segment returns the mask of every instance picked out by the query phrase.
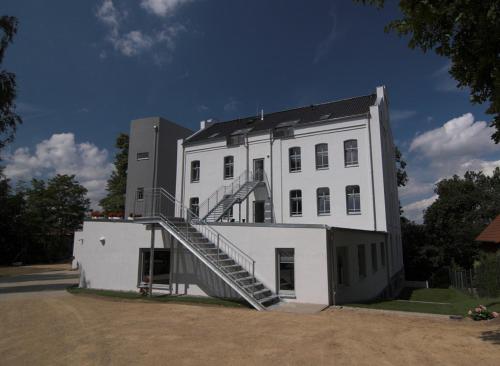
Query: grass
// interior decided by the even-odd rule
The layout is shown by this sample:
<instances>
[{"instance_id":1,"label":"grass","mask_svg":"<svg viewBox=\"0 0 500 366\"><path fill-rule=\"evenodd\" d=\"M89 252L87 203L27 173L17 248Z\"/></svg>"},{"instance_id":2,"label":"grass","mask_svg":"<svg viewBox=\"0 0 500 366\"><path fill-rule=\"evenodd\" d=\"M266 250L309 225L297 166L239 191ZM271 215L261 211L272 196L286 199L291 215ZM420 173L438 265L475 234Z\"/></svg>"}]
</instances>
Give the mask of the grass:
<instances>
[{"instance_id":1,"label":"grass","mask_svg":"<svg viewBox=\"0 0 500 366\"><path fill-rule=\"evenodd\" d=\"M403 311L449 315L460 315L465 316L468 310L477 307L480 303L493 311L500 311L500 298L475 298L454 289L413 289L405 288L398 299L390 300L382 300L365 303L345 304L349 306L376 309Z\"/></svg>"},{"instance_id":2,"label":"grass","mask_svg":"<svg viewBox=\"0 0 500 366\"><path fill-rule=\"evenodd\" d=\"M76 285L67 288L68 292L75 295L89 295L113 298L117 299L138 300L156 302L163 302L176 303L200 305L208 305L215 306L247 308L249 307L245 302L232 299L216 298L212 297L192 296L183 295L179 296L162 295L151 297L143 296L137 292L104 290L81 288Z\"/></svg>"}]
</instances>

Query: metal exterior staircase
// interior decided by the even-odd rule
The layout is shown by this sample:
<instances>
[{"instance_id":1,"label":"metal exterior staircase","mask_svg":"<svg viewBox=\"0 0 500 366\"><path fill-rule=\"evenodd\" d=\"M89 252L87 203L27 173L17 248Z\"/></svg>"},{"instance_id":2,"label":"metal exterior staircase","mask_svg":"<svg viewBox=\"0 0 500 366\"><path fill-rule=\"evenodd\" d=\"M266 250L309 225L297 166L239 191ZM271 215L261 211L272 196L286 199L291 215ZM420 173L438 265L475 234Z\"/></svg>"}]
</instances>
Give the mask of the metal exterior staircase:
<instances>
[{"instance_id":1,"label":"metal exterior staircase","mask_svg":"<svg viewBox=\"0 0 500 366\"><path fill-rule=\"evenodd\" d=\"M250 193L254 191L257 186L263 182L257 181L247 181L232 195L227 195L222 198L213 209L212 208L204 218L202 219L208 222L216 222L220 220L236 203L244 201Z\"/></svg>"},{"instance_id":2,"label":"metal exterior staircase","mask_svg":"<svg viewBox=\"0 0 500 366\"><path fill-rule=\"evenodd\" d=\"M279 296L275 294L255 277L255 261L212 227L204 220L197 217L194 213L184 206L165 190L161 188L146 190L144 194L143 207L138 208L144 216L135 220L147 224L153 223L158 224L172 235L186 248L243 298L258 310L264 310L269 306L280 301ZM176 212L179 217L171 217L166 214Z\"/></svg>"}]
</instances>

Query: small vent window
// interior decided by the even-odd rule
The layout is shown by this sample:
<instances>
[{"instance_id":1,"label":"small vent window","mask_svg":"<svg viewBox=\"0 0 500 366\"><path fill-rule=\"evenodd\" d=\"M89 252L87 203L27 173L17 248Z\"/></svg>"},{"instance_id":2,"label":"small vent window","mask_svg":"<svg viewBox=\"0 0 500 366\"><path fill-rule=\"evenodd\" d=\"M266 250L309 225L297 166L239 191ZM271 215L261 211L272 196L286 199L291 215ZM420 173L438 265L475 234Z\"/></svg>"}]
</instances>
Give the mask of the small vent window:
<instances>
[{"instance_id":1,"label":"small vent window","mask_svg":"<svg viewBox=\"0 0 500 366\"><path fill-rule=\"evenodd\" d=\"M149 158L149 152L138 152L136 156L136 157L138 161L141 160L148 160Z\"/></svg>"}]
</instances>

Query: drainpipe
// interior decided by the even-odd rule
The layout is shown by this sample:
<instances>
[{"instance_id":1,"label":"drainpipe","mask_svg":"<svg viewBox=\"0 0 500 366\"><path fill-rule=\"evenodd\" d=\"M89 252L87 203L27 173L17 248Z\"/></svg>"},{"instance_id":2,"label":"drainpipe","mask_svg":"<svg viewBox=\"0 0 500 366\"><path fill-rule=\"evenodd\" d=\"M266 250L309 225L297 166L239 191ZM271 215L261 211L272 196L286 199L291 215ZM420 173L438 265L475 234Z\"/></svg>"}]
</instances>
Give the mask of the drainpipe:
<instances>
[{"instance_id":1,"label":"drainpipe","mask_svg":"<svg viewBox=\"0 0 500 366\"><path fill-rule=\"evenodd\" d=\"M271 218L271 219L274 224L274 206L273 185L273 147L274 139L271 129L270 132L270 137L269 135L270 141L270 188Z\"/></svg>"},{"instance_id":2,"label":"drainpipe","mask_svg":"<svg viewBox=\"0 0 500 366\"><path fill-rule=\"evenodd\" d=\"M377 229L377 219L376 215L375 196L374 183L373 162L372 142L371 133L371 126L370 113L369 111L367 115L368 123L369 144L369 148L370 154L369 153L370 161L370 171L371 179L372 201L373 213L374 225L374 231L378 230Z\"/></svg>"},{"instance_id":3,"label":"drainpipe","mask_svg":"<svg viewBox=\"0 0 500 366\"><path fill-rule=\"evenodd\" d=\"M245 135L245 139L246 157L246 180L248 183L249 179L249 173L250 175L249 167L249 150L248 135ZM246 223L249 223L249 194L246 199Z\"/></svg>"},{"instance_id":4,"label":"drainpipe","mask_svg":"<svg viewBox=\"0 0 500 366\"><path fill-rule=\"evenodd\" d=\"M154 222L151 226L151 241L149 266L149 297L153 297L153 287L154 265L154 254L155 232L155 225ZM153 211L155 190L157 184L156 179L156 175L157 146L158 134L159 126L154 124L154 148L153 171L153 186L152 195L151 200L152 198L152 206L151 208Z\"/></svg>"}]
</instances>

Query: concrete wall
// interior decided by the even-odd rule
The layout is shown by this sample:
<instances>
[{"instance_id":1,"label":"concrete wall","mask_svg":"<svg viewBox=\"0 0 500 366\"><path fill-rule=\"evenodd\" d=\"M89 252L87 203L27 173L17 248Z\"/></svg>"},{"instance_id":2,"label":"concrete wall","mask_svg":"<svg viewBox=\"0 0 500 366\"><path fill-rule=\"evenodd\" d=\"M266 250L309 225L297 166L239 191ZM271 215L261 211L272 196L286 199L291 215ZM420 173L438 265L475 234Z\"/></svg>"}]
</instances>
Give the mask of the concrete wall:
<instances>
[{"instance_id":1,"label":"concrete wall","mask_svg":"<svg viewBox=\"0 0 500 366\"><path fill-rule=\"evenodd\" d=\"M328 270L327 251L327 229L321 226L315 227L284 225L275 225L271 226L264 224L241 225L235 224L220 224L213 227L225 236L256 261L256 277L275 293L278 291L277 274L276 249L281 248L293 248L295 252L295 297L286 300L306 303L329 304Z\"/></svg>"},{"instance_id":2,"label":"concrete wall","mask_svg":"<svg viewBox=\"0 0 500 366\"><path fill-rule=\"evenodd\" d=\"M81 273L80 286L89 288L125 291L138 291L139 271L139 254L140 248L150 248L151 231L143 225L131 222L85 221L83 230L75 233L74 250L75 264L78 264ZM166 233L158 229L155 232L155 248L169 248L178 253L174 257L172 280L174 293L179 294L225 297L239 297L234 291L208 269L195 257ZM106 239L104 245L99 241L102 236Z\"/></svg>"},{"instance_id":3,"label":"concrete wall","mask_svg":"<svg viewBox=\"0 0 500 366\"><path fill-rule=\"evenodd\" d=\"M169 192L175 192L176 176L177 152L177 140L192 134L192 131L160 117L152 117L131 121L126 195L125 212L126 217L133 212L136 195L136 191L138 187L149 188L153 187L154 157L154 145L155 135L154 126L159 126L158 133L156 166L157 168L156 186L165 188ZM137 153L148 152L150 157L146 160L137 160Z\"/></svg>"},{"instance_id":4,"label":"concrete wall","mask_svg":"<svg viewBox=\"0 0 500 366\"><path fill-rule=\"evenodd\" d=\"M333 272L335 279L335 303L338 304L364 301L372 299L380 295L387 287L389 283L388 268L387 243L386 246L386 256L385 265L382 265L382 260L380 250L380 242L386 242L386 233L356 231L333 229L333 246L332 248L334 260L333 267ZM346 248L348 255L348 285L339 285L337 278L337 262L335 252L342 247ZM358 245L365 245L366 273L366 277L362 278L359 275L358 250ZM372 266L371 244L376 243L377 253L378 270L376 272Z\"/></svg>"}]
</instances>

